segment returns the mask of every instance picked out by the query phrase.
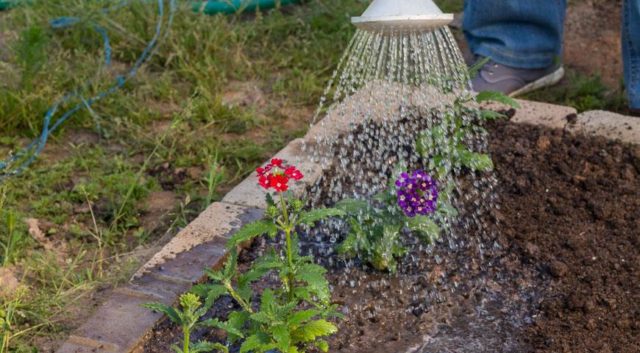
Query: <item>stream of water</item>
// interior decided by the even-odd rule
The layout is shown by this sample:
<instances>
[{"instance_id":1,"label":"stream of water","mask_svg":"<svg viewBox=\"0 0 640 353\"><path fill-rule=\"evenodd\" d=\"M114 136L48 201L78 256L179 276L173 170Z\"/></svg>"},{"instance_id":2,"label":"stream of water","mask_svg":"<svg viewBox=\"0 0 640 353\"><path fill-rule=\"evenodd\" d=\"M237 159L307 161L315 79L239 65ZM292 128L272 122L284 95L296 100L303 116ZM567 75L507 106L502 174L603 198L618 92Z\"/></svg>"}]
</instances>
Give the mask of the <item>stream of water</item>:
<instances>
[{"instance_id":1,"label":"stream of water","mask_svg":"<svg viewBox=\"0 0 640 353\"><path fill-rule=\"evenodd\" d=\"M395 167L401 162L410 170L444 168L447 172L438 181L440 185L453 185L446 200L458 210L458 214L437 219L444 230L437 246L446 248L451 259L468 256L470 248L476 259L463 259L459 265L465 270L473 262L486 267L494 247L495 223L487 221L498 208L495 189L498 180L492 171L471 172L457 162L458 150L452 150L451 146L463 145L475 153L488 153L487 132L480 126L478 115L456 109L455 100L474 101L469 86L468 71L454 37L447 26L433 30L408 32L381 32L358 30L350 43L325 91L306 142L306 147L329 173L311 192L312 203L329 205L345 198L367 198L387 187ZM497 300L489 298L465 316L456 320L465 324L427 336L425 343L417 352L489 351L504 330L482 337L483 326L495 322L494 316ZM424 133L433 142L431 155L450 156L436 163L416 153L416 138ZM418 244L412 246L411 256L439 257L432 263L439 266L444 260L434 253L434 245ZM415 264L410 257L400 268L400 273L416 273ZM458 283L444 281L439 289L453 293L458 290ZM358 279L345 272L342 284L353 287L358 285ZM506 320L518 327L527 315L521 313ZM340 224L329 224L323 234L339 233ZM475 286L482 287L487 278L474 277ZM330 258L330 254L322 252L330 248L321 246L321 257ZM459 116L462 122L452 123L449 116ZM507 341L503 349L519 349ZM439 127L442 137L432 135ZM336 242L336 236L331 236L330 243ZM464 134L459 133L461 126L466 129ZM459 350L465 347L473 350Z\"/></svg>"}]
</instances>

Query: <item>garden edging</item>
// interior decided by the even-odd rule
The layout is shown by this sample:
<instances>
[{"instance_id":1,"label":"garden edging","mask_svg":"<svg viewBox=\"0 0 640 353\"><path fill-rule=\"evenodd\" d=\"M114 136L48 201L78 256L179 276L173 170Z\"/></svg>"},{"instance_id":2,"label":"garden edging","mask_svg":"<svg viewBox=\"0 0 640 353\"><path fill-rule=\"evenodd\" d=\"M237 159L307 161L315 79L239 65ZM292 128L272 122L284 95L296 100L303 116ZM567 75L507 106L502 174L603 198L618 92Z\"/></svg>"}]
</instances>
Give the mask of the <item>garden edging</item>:
<instances>
[{"instance_id":1,"label":"garden edging","mask_svg":"<svg viewBox=\"0 0 640 353\"><path fill-rule=\"evenodd\" d=\"M139 351L146 336L162 316L140 306L151 301L172 304L180 294L186 291L204 276L204 269L219 266L226 256L225 243L229 237L243 225L262 217L265 207L264 193L257 184L254 176L250 176L235 187L219 202L214 203L182 230L150 260L138 270L129 283L114 290L110 297L100 305L90 319L77 329L59 349L58 353L110 352L115 353L126 353ZM538 125L580 134L601 136L633 144L640 144L640 119L599 111L593 111L580 114L573 108L542 103L518 100L521 106L510 120L515 123ZM323 170L304 149L304 141L311 141L309 133L304 139L293 140L275 156L298 167L305 176L305 182L292 186L292 191L299 196L322 176ZM504 108L493 104L491 108L500 109ZM331 129L330 123L323 128Z\"/></svg>"}]
</instances>

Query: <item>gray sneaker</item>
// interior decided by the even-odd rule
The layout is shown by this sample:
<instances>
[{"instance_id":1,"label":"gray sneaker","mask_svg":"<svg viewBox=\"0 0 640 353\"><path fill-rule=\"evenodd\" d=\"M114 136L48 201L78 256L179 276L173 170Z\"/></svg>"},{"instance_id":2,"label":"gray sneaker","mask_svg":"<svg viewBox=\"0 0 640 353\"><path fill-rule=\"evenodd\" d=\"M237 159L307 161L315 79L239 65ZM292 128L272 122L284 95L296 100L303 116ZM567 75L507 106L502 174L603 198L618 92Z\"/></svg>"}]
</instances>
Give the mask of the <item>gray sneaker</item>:
<instances>
[{"instance_id":1,"label":"gray sneaker","mask_svg":"<svg viewBox=\"0 0 640 353\"><path fill-rule=\"evenodd\" d=\"M563 77L565 72L563 67L555 65L551 67L543 69L523 69L515 68L499 64L490 60L480 68L477 76L472 79L472 87L475 92L490 91L498 91L507 94L512 97L530 92L544 87L551 86L559 82Z\"/></svg>"}]
</instances>

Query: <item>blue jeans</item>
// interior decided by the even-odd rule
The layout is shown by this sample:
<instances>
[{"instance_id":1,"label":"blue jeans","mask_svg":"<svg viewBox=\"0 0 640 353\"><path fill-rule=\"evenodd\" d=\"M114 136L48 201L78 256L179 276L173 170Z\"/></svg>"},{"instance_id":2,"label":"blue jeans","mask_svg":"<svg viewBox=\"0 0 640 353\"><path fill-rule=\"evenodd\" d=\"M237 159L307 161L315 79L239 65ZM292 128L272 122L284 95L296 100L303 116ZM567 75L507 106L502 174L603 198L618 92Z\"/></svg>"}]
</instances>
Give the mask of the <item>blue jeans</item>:
<instances>
[{"instance_id":1,"label":"blue jeans","mask_svg":"<svg viewBox=\"0 0 640 353\"><path fill-rule=\"evenodd\" d=\"M548 67L561 61L563 29L567 0L465 0L464 31L471 50L474 54L489 57L501 64L513 67L531 69ZM622 42L624 65L624 79L630 102L630 106L635 109L640 109L640 0L625 0L623 6Z\"/></svg>"}]
</instances>

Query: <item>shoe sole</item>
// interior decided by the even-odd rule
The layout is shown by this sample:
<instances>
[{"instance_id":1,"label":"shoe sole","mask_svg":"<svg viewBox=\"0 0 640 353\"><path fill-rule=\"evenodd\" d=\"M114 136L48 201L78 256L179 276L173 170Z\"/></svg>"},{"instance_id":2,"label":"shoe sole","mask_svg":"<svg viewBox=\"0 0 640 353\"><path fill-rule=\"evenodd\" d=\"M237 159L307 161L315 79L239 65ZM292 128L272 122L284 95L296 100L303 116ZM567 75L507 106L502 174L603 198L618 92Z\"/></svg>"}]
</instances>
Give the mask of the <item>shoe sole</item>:
<instances>
[{"instance_id":1,"label":"shoe sole","mask_svg":"<svg viewBox=\"0 0 640 353\"><path fill-rule=\"evenodd\" d=\"M565 69L561 66L555 71L535 81L530 83L515 91L509 94L510 97L513 97L527 93L546 87L555 85L565 76Z\"/></svg>"}]
</instances>

